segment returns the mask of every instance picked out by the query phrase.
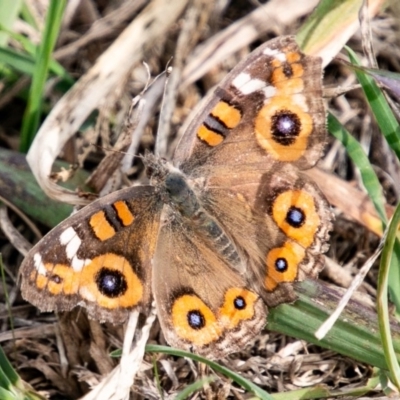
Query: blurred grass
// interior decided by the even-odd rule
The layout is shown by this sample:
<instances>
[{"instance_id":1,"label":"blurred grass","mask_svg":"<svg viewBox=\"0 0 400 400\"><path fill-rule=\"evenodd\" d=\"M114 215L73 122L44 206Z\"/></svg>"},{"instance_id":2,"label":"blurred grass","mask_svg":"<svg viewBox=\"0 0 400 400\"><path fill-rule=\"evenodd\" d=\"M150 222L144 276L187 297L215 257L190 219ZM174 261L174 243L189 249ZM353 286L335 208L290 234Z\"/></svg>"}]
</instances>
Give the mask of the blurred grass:
<instances>
[{"instance_id":1,"label":"blurred grass","mask_svg":"<svg viewBox=\"0 0 400 400\"><path fill-rule=\"evenodd\" d=\"M16 20L23 2L22 0L2 0L0 3L0 26L6 29L11 29L13 25ZM5 47L7 43L9 35L6 31L0 30L0 47Z\"/></svg>"},{"instance_id":2,"label":"blurred grass","mask_svg":"<svg viewBox=\"0 0 400 400\"><path fill-rule=\"evenodd\" d=\"M0 347L0 400L45 400L45 398L31 388L26 382L22 381L8 360L1 346Z\"/></svg>"},{"instance_id":3,"label":"blurred grass","mask_svg":"<svg viewBox=\"0 0 400 400\"><path fill-rule=\"evenodd\" d=\"M46 19L46 23L42 35L42 39L38 48L35 66L27 104L22 123L20 149L23 152L27 152L35 136L38 129L42 112L42 104L44 96L44 89L47 78L49 65L51 60L53 50L56 43L61 25L64 9L66 4L66 0L60 0L56 1L50 1Z\"/></svg>"}]
</instances>

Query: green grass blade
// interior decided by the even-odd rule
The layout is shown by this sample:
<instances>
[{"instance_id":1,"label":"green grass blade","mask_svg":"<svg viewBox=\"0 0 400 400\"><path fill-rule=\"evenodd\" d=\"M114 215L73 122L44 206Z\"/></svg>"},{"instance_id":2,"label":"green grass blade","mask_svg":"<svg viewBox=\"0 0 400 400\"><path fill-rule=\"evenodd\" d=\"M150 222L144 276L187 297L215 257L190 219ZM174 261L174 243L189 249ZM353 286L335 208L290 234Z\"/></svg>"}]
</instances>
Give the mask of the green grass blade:
<instances>
[{"instance_id":1,"label":"green grass blade","mask_svg":"<svg viewBox=\"0 0 400 400\"><path fill-rule=\"evenodd\" d=\"M398 159L400 159L400 127L395 117L382 92L372 77L361 70L356 68L355 73L362 87L369 104L381 131L390 146L395 153ZM355 54L351 49L347 48L350 60L353 64L360 65Z\"/></svg>"},{"instance_id":2,"label":"green grass blade","mask_svg":"<svg viewBox=\"0 0 400 400\"><path fill-rule=\"evenodd\" d=\"M171 347L155 345L146 345L146 352L158 352L182 357L186 357L190 358L194 360L205 364L214 370L226 376L231 379L244 388L248 391L253 393L261 399L266 400L273 400L273 397L253 383L227 368L220 365L203 357L181 350L171 348Z\"/></svg>"},{"instance_id":3,"label":"green grass blade","mask_svg":"<svg viewBox=\"0 0 400 400\"><path fill-rule=\"evenodd\" d=\"M46 400L41 395L34 391L30 385L23 381L15 371L6 356L1 346L0 347L0 400Z\"/></svg>"},{"instance_id":4,"label":"green grass blade","mask_svg":"<svg viewBox=\"0 0 400 400\"><path fill-rule=\"evenodd\" d=\"M13 69L27 75L33 75L35 64L33 58L30 56L16 51L12 49L0 47L0 62L7 65Z\"/></svg>"},{"instance_id":5,"label":"green grass blade","mask_svg":"<svg viewBox=\"0 0 400 400\"><path fill-rule=\"evenodd\" d=\"M366 73L372 77L382 86L391 91L391 93L395 95L399 100L400 96L400 73L377 69L362 67L359 66L357 67L353 65L352 67L358 69Z\"/></svg>"},{"instance_id":6,"label":"green grass blade","mask_svg":"<svg viewBox=\"0 0 400 400\"><path fill-rule=\"evenodd\" d=\"M400 127L385 97L373 78L367 73L358 68L355 68L356 75L362 87L369 104L380 129L387 142L396 155L400 160ZM390 275L388 282L388 287L391 299L395 304L397 313L400 314L400 245L395 243L395 253L394 258L391 264ZM347 48L349 56L351 62L357 66L359 65L356 55L352 50Z\"/></svg>"},{"instance_id":7,"label":"green grass blade","mask_svg":"<svg viewBox=\"0 0 400 400\"><path fill-rule=\"evenodd\" d=\"M22 400L22 398L20 397L16 397L16 395L0 387L0 399L5 400Z\"/></svg>"},{"instance_id":8,"label":"green grass blade","mask_svg":"<svg viewBox=\"0 0 400 400\"><path fill-rule=\"evenodd\" d=\"M0 269L1 277L3 288L4 298L6 307L9 317L10 328L13 333L14 331L14 322L13 317L11 311L11 307L9 299L8 290L6 282L5 270L3 264L2 253L0 253Z\"/></svg>"},{"instance_id":9,"label":"green grass blade","mask_svg":"<svg viewBox=\"0 0 400 400\"><path fill-rule=\"evenodd\" d=\"M38 30L37 20L36 19L34 15L33 16L30 8L26 3L25 1L24 1L21 8L21 19L25 20L24 21L35 29Z\"/></svg>"},{"instance_id":10,"label":"green grass blade","mask_svg":"<svg viewBox=\"0 0 400 400\"><path fill-rule=\"evenodd\" d=\"M21 143L20 147L21 151L26 152L29 148L38 128L41 114L43 94L45 84L52 53L58 36L64 9L66 4L66 0L50 1L46 18L46 22L44 30L42 34L42 40L38 50L36 66L33 76L32 84L30 90L28 102L24 115L21 133Z\"/></svg>"},{"instance_id":11,"label":"green grass blade","mask_svg":"<svg viewBox=\"0 0 400 400\"><path fill-rule=\"evenodd\" d=\"M176 395L175 400L182 400L187 399L190 395L199 390L206 384L215 381L215 378L209 377L208 378L204 378L193 383L187 386L180 392Z\"/></svg>"},{"instance_id":12,"label":"green grass blade","mask_svg":"<svg viewBox=\"0 0 400 400\"><path fill-rule=\"evenodd\" d=\"M0 347L0 364L2 379L6 378L9 383L15 386L20 379L18 375L15 371L14 369L7 358L1 346ZM3 384L3 380L2 383L2 387L4 387ZM6 387L7 390L10 387Z\"/></svg>"},{"instance_id":13,"label":"green grass blade","mask_svg":"<svg viewBox=\"0 0 400 400\"><path fill-rule=\"evenodd\" d=\"M377 308L378 314L379 328L382 340L382 345L386 360L391 374L391 378L399 390L400 388L400 369L393 343L390 324L388 302L388 283L390 275L391 263L397 233L400 222L400 203L396 208L396 209L389 226L386 241L382 253L378 278Z\"/></svg>"},{"instance_id":14,"label":"green grass blade","mask_svg":"<svg viewBox=\"0 0 400 400\"><path fill-rule=\"evenodd\" d=\"M328 130L334 137L342 143L345 148L347 153L354 163L358 168L360 172L363 184L368 193L369 196L374 205L376 210L382 221L386 222L387 221L384 203L384 198L381 186L373 168L372 167L367 156L358 141L352 137L352 136L340 123L332 114L329 114L328 119Z\"/></svg>"},{"instance_id":15,"label":"green grass blade","mask_svg":"<svg viewBox=\"0 0 400 400\"><path fill-rule=\"evenodd\" d=\"M12 32L0 25L0 29L6 32L22 45L27 54L22 53L9 48L0 47L0 49L4 54L0 53L0 60L17 70L31 76L34 74L36 64L35 61L36 54L38 53L38 46L35 45L23 35ZM74 79L69 74L63 67L63 66L56 61L51 59L49 63L49 71L61 78L71 85L74 83ZM20 64L22 59L23 62L22 69Z\"/></svg>"},{"instance_id":16,"label":"green grass blade","mask_svg":"<svg viewBox=\"0 0 400 400\"><path fill-rule=\"evenodd\" d=\"M274 400L295 400L316 399L335 398L339 396L354 396L353 392L355 392L359 397L359 393L364 394L370 390L363 388L360 390L356 389L340 392L342 391L338 391L330 390L324 385L318 385L318 384L312 387L302 389L294 390L287 392L275 394L273 396Z\"/></svg>"},{"instance_id":17,"label":"green grass blade","mask_svg":"<svg viewBox=\"0 0 400 400\"><path fill-rule=\"evenodd\" d=\"M391 262L389 282L388 287L391 301L396 305L396 313L399 320L400 320L400 244L399 240L395 240L394 249Z\"/></svg>"}]
</instances>

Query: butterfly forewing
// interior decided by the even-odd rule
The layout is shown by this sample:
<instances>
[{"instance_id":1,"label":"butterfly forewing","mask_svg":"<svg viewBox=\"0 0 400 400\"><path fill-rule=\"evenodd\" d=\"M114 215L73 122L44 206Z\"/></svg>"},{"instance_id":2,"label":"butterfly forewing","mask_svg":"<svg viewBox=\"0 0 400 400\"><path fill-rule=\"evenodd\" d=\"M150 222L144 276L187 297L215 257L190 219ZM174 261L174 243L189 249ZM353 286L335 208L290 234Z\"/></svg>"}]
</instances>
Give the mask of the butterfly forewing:
<instances>
[{"instance_id":1,"label":"butterfly forewing","mask_svg":"<svg viewBox=\"0 0 400 400\"><path fill-rule=\"evenodd\" d=\"M314 165L321 155L326 138L326 113L322 97L322 71L320 58L303 55L293 37L282 37L268 42L257 49L246 59L233 69L216 89L214 95L204 109L192 122L177 148L174 159L189 175L198 171L193 167L201 165L205 168L229 165L233 170L240 169L245 164L258 168L266 169L276 162L292 163L301 168L308 168Z\"/></svg>"},{"instance_id":2,"label":"butterfly forewing","mask_svg":"<svg viewBox=\"0 0 400 400\"><path fill-rule=\"evenodd\" d=\"M140 186L119 191L94 202L77 213L56 227L32 249L21 266L22 292L24 297L43 311L64 311L72 309L78 304L86 307L91 317L104 321L123 322L127 317L129 311L135 308L147 309L151 298L151 261L157 238L160 208L162 205L157 199L154 188L150 186Z\"/></svg>"}]
</instances>

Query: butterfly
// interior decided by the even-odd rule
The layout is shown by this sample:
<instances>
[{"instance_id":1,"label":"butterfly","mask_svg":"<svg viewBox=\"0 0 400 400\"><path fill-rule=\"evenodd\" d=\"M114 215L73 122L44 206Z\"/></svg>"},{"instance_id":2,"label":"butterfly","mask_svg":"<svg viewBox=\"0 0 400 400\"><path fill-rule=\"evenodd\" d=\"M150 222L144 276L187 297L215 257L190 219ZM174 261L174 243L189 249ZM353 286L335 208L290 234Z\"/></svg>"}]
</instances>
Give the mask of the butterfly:
<instances>
[{"instance_id":1,"label":"butterfly","mask_svg":"<svg viewBox=\"0 0 400 400\"><path fill-rule=\"evenodd\" d=\"M215 90L205 106L190 123L170 162L147 153L143 159L149 179L149 184L125 188L98 199L61 223L32 248L21 265L22 296L43 311L68 311L79 305L85 307L91 318L119 324L125 321L132 310L147 312L154 298L163 333L169 344L215 359L242 349L264 326L269 307L296 300L293 282L317 275L323 265L323 254L327 249L332 216L328 203L316 185L302 171L314 166L321 156L326 139L326 113L322 97L322 71L320 59L302 54L293 36L275 38L260 46L230 72Z\"/></svg>"}]
</instances>

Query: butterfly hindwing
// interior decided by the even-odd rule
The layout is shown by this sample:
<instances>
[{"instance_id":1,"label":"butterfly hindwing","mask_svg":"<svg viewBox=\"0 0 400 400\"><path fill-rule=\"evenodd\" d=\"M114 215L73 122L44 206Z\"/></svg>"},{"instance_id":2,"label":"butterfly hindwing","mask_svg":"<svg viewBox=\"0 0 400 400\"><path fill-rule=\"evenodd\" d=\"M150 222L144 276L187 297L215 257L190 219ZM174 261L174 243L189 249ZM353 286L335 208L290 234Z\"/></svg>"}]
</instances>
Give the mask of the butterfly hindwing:
<instances>
[{"instance_id":1,"label":"butterfly hindwing","mask_svg":"<svg viewBox=\"0 0 400 400\"><path fill-rule=\"evenodd\" d=\"M154 274L153 289L158 313L165 337L171 345L189 350L212 359L221 358L232 352L241 350L247 343L249 337L253 337L265 325L266 317L265 308L260 296L251 289L244 278L236 272L211 248L209 243L201 237L188 225L182 230L180 219L171 219L167 212L162 219L162 225L154 259Z\"/></svg>"},{"instance_id":2,"label":"butterfly hindwing","mask_svg":"<svg viewBox=\"0 0 400 400\"><path fill-rule=\"evenodd\" d=\"M323 254L327 249L328 232L331 228L332 215L327 201L316 185L304 174L300 173L298 169L289 164L284 165L278 164L268 172L246 171L223 175L217 175L209 178L204 188L203 203L210 215L217 215L219 223L232 239L242 257L246 261L247 269L244 274L253 288L262 295L268 305L272 306L295 299L291 284L296 281L315 277L323 266Z\"/></svg>"}]
</instances>

